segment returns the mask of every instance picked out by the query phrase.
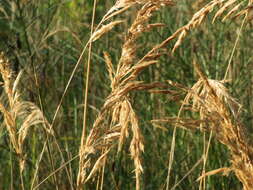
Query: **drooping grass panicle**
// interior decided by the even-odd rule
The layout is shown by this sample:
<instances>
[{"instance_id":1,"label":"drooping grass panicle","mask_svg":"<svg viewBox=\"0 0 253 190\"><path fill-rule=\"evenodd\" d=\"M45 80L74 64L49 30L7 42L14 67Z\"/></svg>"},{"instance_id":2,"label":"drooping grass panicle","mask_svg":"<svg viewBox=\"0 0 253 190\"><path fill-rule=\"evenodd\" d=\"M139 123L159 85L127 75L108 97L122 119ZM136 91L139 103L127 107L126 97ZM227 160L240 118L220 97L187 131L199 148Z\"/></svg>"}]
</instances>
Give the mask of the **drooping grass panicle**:
<instances>
[{"instance_id":1,"label":"drooping grass panicle","mask_svg":"<svg viewBox=\"0 0 253 190\"><path fill-rule=\"evenodd\" d=\"M163 5L171 4L171 1L161 0L159 1L138 1L138 3L143 4L142 8L137 12L136 18L129 29L124 42L120 59L115 69L108 53L104 53L105 58L111 82L111 88L112 90L110 94L106 99L104 104L86 140L86 145L80 148L80 156L79 171L77 183L78 187L80 188L82 184L92 177L88 172L91 166L92 161L89 155L95 153L100 155L90 172L98 171L98 167L102 167L104 165L97 162L102 162L109 152L109 151L116 142L118 145L118 151L120 151L130 132L132 137L129 148L131 156L134 162L136 183L136 190L140 189L140 176L143 171L141 161L141 154L144 150L143 139L139 125L138 118L132 106L129 94L131 91L138 90L147 90L155 87L159 84L154 83L148 84L137 80L137 77L142 70L151 65L156 63L156 60L145 60L138 62L136 57L137 47L136 40L144 33L154 27L164 26L161 24L147 24L154 11L156 11Z\"/></svg>"},{"instance_id":2,"label":"drooping grass panicle","mask_svg":"<svg viewBox=\"0 0 253 190\"><path fill-rule=\"evenodd\" d=\"M241 106L229 93L224 85L224 81L220 81L208 79L204 72L201 70L199 65L195 63L194 66L199 78L197 82L189 89L184 101L183 106L190 106L192 112L197 112L199 115L199 119L183 118L179 118L175 119L171 118L167 118L160 120L155 120L152 122L167 122L184 127L188 129L199 129L210 132L214 132L216 138L230 150L231 154L231 161L232 165L226 170L233 171L241 182L242 182L244 190L249 190L253 188L253 146L250 142L247 135L247 131L239 119L240 118ZM213 171L206 174L202 174L203 176L207 175L211 175L219 172ZM220 172L224 170L216 170Z\"/></svg>"},{"instance_id":3,"label":"drooping grass panicle","mask_svg":"<svg viewBox=\"0 0 253 190\"><path fill-rule=\"evenodd\" d=\"M25 159L25 152L23 147L25 138L27 137L29 128L36 125L40 124L44 127L45 131L52 135L54 134L42 112L34 103L27 101L23 101L20 94L18 90L18 84L22 75L22 71L15 77L10 67L10 63L2 52L0 55L0 71L3 81L4 94L3 95L0 104L0 110L4 116L4 120L10 139L13 148L16 153L19 157L21 173L24 169ZM7 95L7 104L4 100Z\"/></svg>"},{"instance_id":4,"label":"drooping grass panicle","mask_svg":"<svg viewBox=\"0 0 253 190\"><path fill-rule=\"evenodd\" d=\"M181 45L183 41L190 31L200 26L201 24L207 16L209 14L218 8L218 12L217 10L216 13L213 18L213 22L219 17L220 17L227 11L229 12L223 17L222 21L224 21L228 18L235 14L234 18L238 16L243 15L249 12L252 8L251 2L245 1L239 2L235 0L213 0L209 2L193 15L190 21L185 25L176 30L174 33L161 43L153 48L154 49L150 50L148 54L145 55L143 59L148 57L149 56L150 56L159 49L163 48L164 47L174 39L178 39L177 40L172 50L173 54L177 48ZM239 8L246 2L248 2L248 6L240 11ZM239 12L236 14L234 13ZM229 8L232 7L231 9Z\"/></svg>"}]
</instances>

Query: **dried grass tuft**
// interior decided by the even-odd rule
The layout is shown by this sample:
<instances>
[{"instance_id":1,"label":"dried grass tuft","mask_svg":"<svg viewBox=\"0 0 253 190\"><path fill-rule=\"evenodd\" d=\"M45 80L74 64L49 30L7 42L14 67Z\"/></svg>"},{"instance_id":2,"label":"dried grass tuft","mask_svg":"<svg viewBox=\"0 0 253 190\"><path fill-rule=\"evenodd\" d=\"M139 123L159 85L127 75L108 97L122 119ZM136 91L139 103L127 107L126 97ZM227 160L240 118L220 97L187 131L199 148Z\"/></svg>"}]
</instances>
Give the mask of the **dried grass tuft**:
<instances>
[{"instance_id":1,"label":"dried grass tuft","mask_svg":"<svg viewBox=\"0 0 253 190\"><path fill-rule=\"evenodd\" d=\"M118 151L121 151L122 147L131 132L131 138L129 150L135 166L136 189L140 190L140 176L143 171L141 160L141 154L144 150L143 139L139 125L138 118L131 104L130 93L135 90L147 90L158 86L158 83L145 84L144 82L136 80L142 70L157 62L157 61L149 57L149 59L142 59L138 62L136 57L137 47L136 41L143 33L149 31L155 27L159 27L164 26L160 23L152 24L147 24L154 11L158 11L161 6L171 4L171 1L165 0L159 0L157 1L119 1L117 5L126 3L128 5L137 3L139 4L143 4L142 8L138 11L136 18L129 29L124 42L120 59L116 69L115 69L108 53L104 53L104 55L111 82L111 93L106 99L104 104L87 138L85 144L81 145L79 153L80 157L79 169L77 185L80 190L82 185L83 184L88 181L99 169L105 165L105 160L113 146L117 143ZM95 162L90 156L96 154L98 157Z\"/></svg>"},{"instance_id":2,"label":"dried grass tuft","mask_svg":"<svg viewBox=\"0 0 253 190\"><path fill-rule=\"evenodd\" d=\"M191 30L195 29L201 25L204 20L207 16L209 14L215 10L218 9L216 13L213 18L213 22L219 17L221 17L224 13L228 11L228 13L223 17L222 21L226 21L225 20L233 15L233 19L238 17L242 15L247 15L248 20L251 20L252 18L249 13L252 9L252 2L249 1L248 6L247 6L241 10L239 10L240 7L245 4L245 1L239 2L235 0L212 0L204 6L192 16L191 20L185 25L178 29L170 36L160 44L156 46L151 50L148 55L153 53L159 49L165 47L171 40L176 39L178 39L177 40L172 50L173 54L177 48L183 43L183 41ZM238 4L234 5L232 5L236 3ZM231 5L233 7L230 9Z\"/></svg>"},{"instance_id":3,"label":"dried grass tuft","mask_svg":"<svg viewBox=\"0 0 253 190\"><path fill-rule=\"evenodd\" d=\"M241 182L242 182L244 190L249 190L253 189L253 146L248 140L246 128L241 123L239 119L240 117L241 106L229 93L224 85L224 81L220 81L209 79L206 76L201 70L198 64L195 63L195 68L200 79L189 89L180 85L180 89L187 93L182 106L188 110L199 113L199 119L181 118L167 118L160 120L154 120L153 123L162 122L168 122L189 129L199 129L214 133L216 138L223 144L227 146L231 153L231 160L232 166L227 169L219 169L203 174L200 178L222 172L233 171Z\"/></svg>"},{"instance_id":4,"label":"dried grass tuft","mask_svg":"<svg viewBox=\"0 0 253 190\"><path fill-rule=\"evenodd\" d=\"M22 100L19 92L18 91L18 83L21 78L22 72L15 78L10 68L10 64L2 51L0 54L0 72L2 76L3 81L2 85L5 93L1 96L0 110L4 117L4 121L9 135L12 146L19 158L19 162L21 174L25 167L25 157L26 157L23 146L29 130L31 126L36 126L34 125L42 124L44 128L49 134L53 135L53 131L50 129L49 124L41 111L34 103Z\"/></svg>"},{"instance_id":5,"label":"dried grass tuft","mask_svg":"<svg viewBox=\"0 0 253 190\"><path fill-rule=\"evenodd\" d=\"M103 22L137 4L141 4L142 8L138 12L136 18L129 29L123 45L120 59L116 69L115 69L108 53L104 53L105 60L111 82L111 93L107 98L85 142L82 142L79 152L80 157L78 178L77 181L78 190L85 183L95 175L95 173L105 166L107 156L116 143L119 151L120 151L126 140L131 135L130 150L131 156L134 161L136 181L136 189L140 189L140 176L143 171L141 160L141 154L144 150L143 139L138 123L138 118L131 104L129 93L135 90L147 90L163 86L159 83L146 84L136 79L142 70L153 64L157 64L157 59L164 53L159 51L168 44L172 39L177 39L172 52L173 52L180 46L190 30L198 27L204 20L208 14L218 8L213 18L213 22L224 14L223 21L232 15L236 14L239 10L241 3L234 0L214 0L208 3L193 15L192 19L184 26L178 29L174 34L152 49L143 57L137 61L136 54L137 50L137 46L136 42L139 36L153 28L164 26L160 23L150 24L147 23L154 11L159 10L161 6L174 4L170 1L166 0L159 0L155 1L147 0L140 1L132 0L118 0L114 6L109 10L102 20ZM214 131L218 140L229 147L232 153L232 165L231 170L235 172L244 185L244 189L248 189L252 188L250 180L252 177L250 173L252 169L248 169L238 164L251 165L251 145L249 145L243 128L237 119L240 115L241 105L233 98L229 94L224 85L225 81L219 81L208 79L196 63L195 67L199 76L198 82L190 89L176 83L170 82L170 85L174 86L182 91L187 93L183 103L183 108L189 108L195 112L199 112L200 119L176 118L167 118L163 120L157 120L152 122L169 122L190 129L199 129L207 131ZM100 37L105 32L122 21L115 21L103 27L93 35L92 40L96 39L96 36ZM182 95L174 90L156 90L155 93L169 93L176 101ZM249 8L239 12L236 16L244 14ZM203 176L211 174L222 170L218 170L214 172L204 173ZM91 155L97 155L95 160Z\"/></svg>"}]
</instances>

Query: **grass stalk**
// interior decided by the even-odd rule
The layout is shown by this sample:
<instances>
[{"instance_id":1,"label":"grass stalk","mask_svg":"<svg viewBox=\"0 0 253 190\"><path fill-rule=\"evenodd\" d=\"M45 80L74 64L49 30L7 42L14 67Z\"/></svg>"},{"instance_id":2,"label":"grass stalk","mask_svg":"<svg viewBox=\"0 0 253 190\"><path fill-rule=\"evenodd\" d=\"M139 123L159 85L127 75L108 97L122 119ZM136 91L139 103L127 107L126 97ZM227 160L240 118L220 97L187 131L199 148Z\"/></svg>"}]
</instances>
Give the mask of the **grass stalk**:
<instances>
[{"instance_id":1,"label":"grass stalk","mask_svg":"<svg viewBox=\"0 0 253 190\"><path fill-rule=\"evenodd\" d=\"M88 96L89 84L90 72L91 58L92 46L92 42L90 42L89 45L88 55L87 64L87 68L85 68L85 63L84 66L84 70L86 70L86 77L84 81L85 86L84 87L85 91L84 98L84 103L83 120L83 126L81 140L81 147L85 146L85 142L87 123L87 112ZM90 36L94 35L93 34L94 23L96 10L96 4L97 4L96 0L94 0L93 3L92 19L91 23L91 27ZM77 180L77 189L82 189L82 185L80 177L81 176L80 172L81 172L79 169ZM82 163L81 158L79 164L81 165ZM81 168L80 166L79 168Z\"/></svg>"}]
</instances>

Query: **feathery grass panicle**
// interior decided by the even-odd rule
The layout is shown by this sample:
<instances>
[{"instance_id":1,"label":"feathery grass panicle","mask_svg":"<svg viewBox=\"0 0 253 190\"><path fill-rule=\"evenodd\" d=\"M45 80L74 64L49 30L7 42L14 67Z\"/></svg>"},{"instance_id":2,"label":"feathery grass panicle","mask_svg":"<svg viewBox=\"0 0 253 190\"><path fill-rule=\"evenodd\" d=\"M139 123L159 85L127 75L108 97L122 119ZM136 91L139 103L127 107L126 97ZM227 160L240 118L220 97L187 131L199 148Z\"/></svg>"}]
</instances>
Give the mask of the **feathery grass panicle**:
<instances>
[{"instance_id":1,"label":"feathery grass panicle","mask_svg":"<svg viewBox=\"0 0 253 190\"><path fill-rule=\"evenodd\" d=\"M2 83L5 92L7 96L10 110L2 103L0 103L0 109L3 115L4 115L4 119L8 132L9 132L10 140L16 153L19 155L23 154L22 153L22 149L21 151L17 140L17 129L15 125L15 120L16 120L15 116L17 116L12 111L17 99L14 99L14 96L19 96L16 94L12 91L12 81L13 83L12 73L10 69L10 64L3 52L1 52L0 57L0 72L2 76L3 81L3 85Z\"/></svg>"},{"instance_id":2,"label":"feathery grass panicle","mask_svg":"<svg viewBox=\"0 0 253 190\"><path fill-rule=\"evenodd\" d=\"M155 120L152 122L168 122L173 124L180 125L188 129L199 129L214 133L217 139L223 144L227 146L231 153L231 161L232 165L230 168L217 170L204 174L199 178L224 171L233 171L241 182L242 182L244 190L249 190L253 189L253 146L249 143L246 130L239 120L240 116L241 105L232 97L230 95L224 85L224 81L220 81L209 79L207 77L201 69L199 65L195 63L194 66L199 77L199 80L190 89L184 88L184 91L188 91L182 106L190 106L192 111L199 113L200 119L193 119L181 118L173 120L173 118L167 118L160 120Z\"/></svg>"},{"instance_id":3,"label":"feathery grass panicle","mask_svg":"<svg viewBox=\"0 0 253 190\"><path fill-rule=\"evenodd\" d=\"M8 104L0 103L0 110L4 116L4 120L7 130L9 134L11 143L14 150L19 157L21 174L24 169L25 165L25 154L23 146L26 137L28 133L29 128L35 125L42 124L46 132L47 132L53 136L53 132L50 128L49 124L41 111L34 103L22 100L18 90L17 86L23 72L20 72L16 78L14 76L10 68L10 63L5 57L4 53L0 53L0 72L2 76L5 95L8 97ZM3 96L1 101L5 101Z\"/></svg>"},{"instance_id":4,"label":"feathery grass panicle","mask_svg":"<svg viewBox=\"0 0 253 190\"><path fill-rule=\"evenodd\" d=\"M224 21L229 17L237 12L238 12L234 17L234 18L238 16L248 14L252 7L250 0L248 4L245 9L239 11L240 6L246 2L248 2L245 0L241 2L238 2L238 4L233 6L232 5L237 2L236 0L212 0L204 6L192 16L191 20L185 25L175 31L174 33L161 43L153 48L146 56L150 55L151 54L161 48L165 47L171 40L176 39L178 39L177 40L172 50L172 53L174 53L176 49L180 46L190 30L194 29L200 26L209 13L213 12L217 6L219 8L214 17L213 18L213 22L225 12L228 11L228 13L223 17L222 21ZM230 10L228 9L232 6L232 9Z\"/></svg>"},{"instance_id":5,"label":"feathery grass panicle","mask_svg":"<svg viewBox=\"0 0 253 190\"><path fill-rule=\"evenodd\" d=\"M77 183L79 190L82 184L92 177L94 171L98 171L98 167L104 167L104 160L109 152L108 150L112 149L114 142L118 143L118 151L121 150L126 138L129 136L129 130L132 134L132 137L129 148L132 159L134 160L136 184L136 189L140 190L140 176L143 171L141 160L141 154L144 150L143 139L139 126L137 116L131 104L129 93L134 90L143 90L153 88L157 86L157 84L145 84L140 81L136 81L137 77L142 70L151 65L157 62L154 60L144 60L138 63L136 58L137 46L136 41L143 33L152 29L150 28L164 26L161 24L147 24L154 11L157 11L163 4L167 5L170 1L161 0L159 1L138 1L139 4L145 3L138 12L136 18L129 29L124 42L120 59L115 71L113 65L108 53L104 53L105 58L111 82L111 93L106 99L104 104L86 140L86 143L84 147L80 147L80 163ZM100 155L95 164L93 164L89 155L95 153ZM93 169L87 174L92 163Z\"/></svg>"},{"instance_id":6,"label":"feathery grass panicle","mask_svg":"<svg viewBox=\"0 0 253 190\"><path fill-rule=\"evenodd\" d=\"M199 110L200 116L203 119L211 121L212 125L208 129L209 131L213 130L215 133L219 141L228 147L231 152L231 156L232 168L239 180L242 182L244 190L248 190L253 189L253 146L249 141L247 135L246 128L240 123L239 116L240 106L227 92L226 88L220 83L212 80L208 80L204 73L200 69L199 65L195 64L195 67L200 78L200 80L204 81L203 85L198 89L195 89L194 94L190 95L192 98L193 104L197 105L197 110ZM205 102L200 102L198 97L200 97Z\"/></svg>"}]
</instances>

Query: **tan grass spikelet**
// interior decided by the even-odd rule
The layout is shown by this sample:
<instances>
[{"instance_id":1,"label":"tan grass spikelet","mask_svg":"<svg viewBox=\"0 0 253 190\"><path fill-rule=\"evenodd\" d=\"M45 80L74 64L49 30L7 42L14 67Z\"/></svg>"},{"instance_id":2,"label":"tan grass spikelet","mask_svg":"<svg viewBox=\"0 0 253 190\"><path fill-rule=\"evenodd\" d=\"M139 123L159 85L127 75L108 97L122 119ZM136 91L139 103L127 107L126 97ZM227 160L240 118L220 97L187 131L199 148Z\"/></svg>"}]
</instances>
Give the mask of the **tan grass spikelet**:
<instances>
[{"instance_id":1,"label":"tan grass spikelet","mask_svg":"<svg viewBox=\"0 0 253 190\"><path fill-rule=\"evenodd\" d=\"M190 130L194 130L199 129L207 131L208 130L204 127L200 127L198 126L204 125L204 126L208 124L209 123L205 120L198 119L184 118L170 117L166 117L168 118L158 119L151 120L151 123L155 126L159 125L159 123L165 123L163 124L169 123L173 125L174 126L179 126L181 128ZM160 126L160 128L165 128L162 126Z\"/></svg>"},{"instance_id":2,"label":"tan grass spikelet","mask_svg":"<svg viewBox=\"0 0 253 190\"><path fill-rule=\"evenodd\" d=\"M225 2L223 6L221 6L219 10L218 10L213 18L212 23L214 23L217 17L221 16L225 10L227 10L229 6L230 6L238 0L230 0L226 2L226 4Z\"/></svg>"},{"instance_id":3,"label":"tan grass spikelet","mask_svg":"<svg viewBox=\"0 0 253 190\"><path fill-rule=\"evenodd\" d=\"M107 69L109 73L110 80L113 81L114 75L115 75L115 71L110 57L108 53L107 52L103 52L105 60L105 61L107 68ZM112 89L114 85L112 85L111 87Z\"/></svg>"},{"instance_id":4,"label":"tan grass spikelet","mask_svg":"<svg viewBox=\"0 0 253 190\"><path fill-rule=\"evenodd\" d=\"M4 82L3 86L8 98L10 105L11 106L13 105L13 101L12 98L13 94L11 93L13 93L11 85L12 71L10 69L9 64L10 64L8 59L4 57L6 56L4 54L3 52L0 52L0 72L2 76Z\"/></svg>"},{"instance_id":5,"label":"tan grass spikelet","mask_svg":"<svg viewBox=\"0 0 253 190\"><path fill-rule=\"evenodd\" d=\"M102 26L101 28L94 32L90 39L91 42L93 42L100 38L100 37L109 31L115 26L119 24L125 22L122 20L118 20L120 21L114 21L108 24Z\"/></svg>"},{"instance_id":6,"label":"tan grass spikelet","mask_svg":"<svg viewBox=\"0 0 253 190\"><path fill-rule=\"evenodd\" d=\"M96 171L99 171L97 170L103 166L103 162L105 158L105 156L109 153L110 149L109 149L99 157L93 167L93 168L89 174L89 177L88 175L86 179L85 183L86 182L94 175Z\"/></svg>"},{"instance_id":7,"label":"tan grass spikelet","mask_svg":"<svg viewBox=\"0 0 253 190\"><path fill-rule=\"evenodd\" d=\"M252 19L252 13L253 7L252 3L250 4L242 10L237 13L233 18L233 19L244 15L247 15L247 19L250 20Z\"/></svg>"},{"instance_id":8,"label":"tan grass spikelet","mask_svg":"<svg viewBox=\"0 0 253 190\"><path fill-rule=\"evenodd\" d=\"M219 108L219 103L213 103L212 100L213 97L210 96L210 88L205 85L206 81L201 79L196 83L195 83L191 89L193 93L189 93L186 97L186 103L189 104L190 99L193 99L193 109L198 109L203 106L201 102L205 103L206 105L205 106L206 108L210 113ZM215 92L218 98L226 102L227 105L229 106L230 110L236 117L239 112L241 107L241 106L237 101L228 94L227 89L223 86L224 82L210 79L207 79L208 83L212 88Z\"/></svg>"},{"instance_id":9,"label":"tan grass spikelet","mask_svg":"<svg viewBox=\"0 0 253 190\"><path fill-rule=\"evenodd\" d=\"M131 108L129 107L129 103L127 101L123 101L121 105L121 109L116 111L120 112L119 113L119 117L118 119L120 127L121 125L119 141L118 146L118 152L121 151L123 145L125 140L129 135L128 128L130 120L130 114ZM115 121L117 121L116 119Z\"/></svg>"},{"instance_id":10,"label":"tan grass spikelet","mask_svg":"<svg viewBox=\"0 0 253 190\"><path fill-rule=\"evenodd\" d=\"M129 6L130 5L136 4L138 2L135 0L117 0L114 6L118 9Z\"/></svg>"},{"instance_id":11,"label":"tan grass spikelet","mask_svg":"<svg viewBox=\"0 0 253 190\"><path fill-rule=\"evenodd\" d=\"M102 19L101 23L106 21L113 17L122 13L132 7L135 3L131 3L123 7L120 7L117 3L116 1L116 4L110 9L109 10L104 16Z\"/></svg>"},{"instance_id":12,"label":"tan grass spikelet","mask_svg":"<svg viewBox=\"0 0 253 190\"><path fill-rule=\"evenodd\" d=\"M14 95L11 84L12 82L12 73L9 66L10 63L9 62L6 58L3 52L0 52L0 72L2 76L3 80L3 87L8 99L9 107L12 108L13 108L14 104L14 98L13 100ZM14 149L18 155L21 155L22 154L22 150L20 150L17 140L17 130L15 124L15 115L12 111L7 109L4 104L0 104L0 109L2 113L4 116L4 121L6 125L8 132L9 132L10 140L12 144Z\"/></svg>"},{"instance_id":13,"label":"tan grass spikelet","mask_svg":"<svg viewBox=\"0 0 253 190\"><path fill-rule=\"evenodd\" d=\"M137 117L135 113L136 112L131 111L130 116L131 126L133 134L133 137L131 141L130 147L130 151L132 159L134 160L136 177L137 187L141 186L139 185L140 181L139 177L143 170L140 157L141 152L143 152L144 151L143 138L141 133L140 130Z\"/></svg>"},{"instance_id":14,"label":"tan grass spikelet","mask_svg":"<svg viewBox=\"0 0 253 190\"><path fill-rule=\"evenodd\" d=\"M223 17L222 21L224 22L226 19L239 10L240 6L244 3L242 2L241 2L235 6Z\"/></svg>"},{"instance_id":15,"label":"tan grass spikelet","mask_svg":"<svg viewBox=\"0 0 253 190\"><path fill-rule=\"evenodd\" d=\"M50 127L48 122L39 108L32 103L30 102L22 102L19 108L16 108L16 112L18 117L22 117L23 118L23 122L18 132L19 133L18 138L19 145L22 146L26 137L28 133L28 131L31 126L35 126L41 123L47 133L51 135L55 135Z\"/></svg>"},{"instance_id":16,"label":"tan grass spikelet","mask_svg":"<svg viewBox=\"0 0 253 190\"><path fill-rule=\"evenodd\" d=\"M199 181L203 178L208 176L215 175L219 173L222 173L224 175L228 175L228 173L229 173L233 170L230 168L218 168L220 169L216 169L205 173L198 178L197 181Z\"/></svg>"},{"instance_id":17,"label":"tan grass spikelet","mask_svg":"<svg viewBox=\"0 0 253 190\"><path fill-rule=\"evenodd\" d=\"M9 134L10 140L13 147L13 148L18 155L21 155L22 151L19 148L18 142L17 139L17 131L15 127L15 123L12 116L11 117L10 111L9 113L1 103L0 106L0 110L1 112L4 116L4 121Z\"/></svg>"}]
</instances>

